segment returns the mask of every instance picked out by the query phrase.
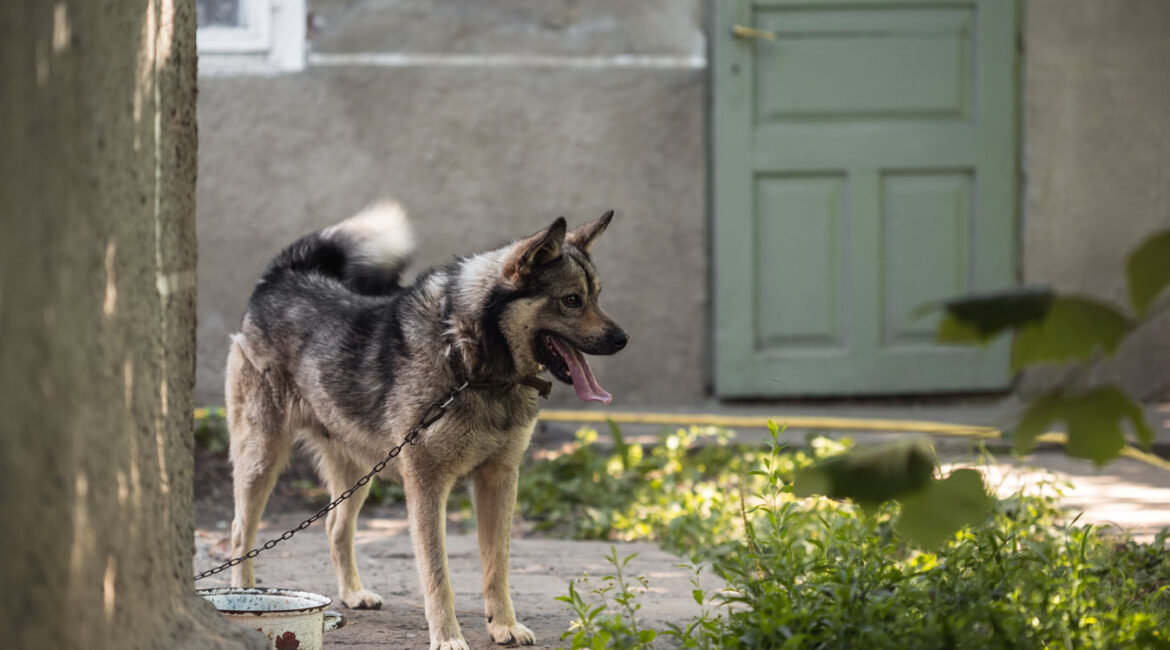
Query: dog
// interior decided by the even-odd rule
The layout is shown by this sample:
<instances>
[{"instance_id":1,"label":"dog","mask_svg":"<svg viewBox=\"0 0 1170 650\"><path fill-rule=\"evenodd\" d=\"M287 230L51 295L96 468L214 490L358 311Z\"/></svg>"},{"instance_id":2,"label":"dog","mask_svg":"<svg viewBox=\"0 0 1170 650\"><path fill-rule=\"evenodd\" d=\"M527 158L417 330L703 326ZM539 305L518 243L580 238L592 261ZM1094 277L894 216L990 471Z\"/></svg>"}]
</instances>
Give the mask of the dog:
<instances>
[{"instance_id":1,"label":"dog","mask_svg":"<svg viewBox=\"0 0 1170 650\"><path fill-rule=\"evenodd\" d=\"M597 305L601 287L589 250L613 218L613 211L569 231L563 216L529 237L422 272L406 287L400 281L414 244L405 214L393 203L376 204L347 220L299 239L272 259L250 296L240 333L233 335L227 362L226 395L235 506L231 537L232 556L240 557L253 547L262 510L295 441L306 446L333 498L350 488L456 386L469 382L442 418L430 426L381 473L403 483L432 649L468 649L455 614L445 547L446 502L455 480L468 476L472 485L483 575L484 609L489 636L498 644L534 644L534 634L516 618L508 586L509 540L519 469L538 415L538 389L552 384L536 376L544 371L573 388L581 399L610 403L611 397L597 382L583 354L610 355L625 347L630 336ZM353 556L356 519L369 488L367 484L327 514L326 524L341 602L351 608L379 608L383 598L364 588ZM255 586L250 558L232 569L232 586Z\"/></svg>"}]
</instances>

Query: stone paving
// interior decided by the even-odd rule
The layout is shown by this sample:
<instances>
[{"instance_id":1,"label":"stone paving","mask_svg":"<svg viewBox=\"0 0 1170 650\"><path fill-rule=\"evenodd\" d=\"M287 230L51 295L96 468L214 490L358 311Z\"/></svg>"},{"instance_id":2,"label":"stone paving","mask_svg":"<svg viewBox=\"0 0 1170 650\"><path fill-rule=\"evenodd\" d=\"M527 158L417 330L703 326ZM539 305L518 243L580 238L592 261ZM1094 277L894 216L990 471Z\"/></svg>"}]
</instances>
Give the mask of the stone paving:
<instances>
[{"instance_id":1,"label":"stone paving","mask_svg":"<svg viewBox=\"0 0 1170 650\"><path fill-rule=\"evenodd\" d=\"M604 559L613 545L622 557L636 552L638 556L627 565L631 574L649 577L651 590L641 598L643 619L652 624L684 620L699 612L691 596L691 571L677 566L680 560L649 543L586 542L540 539L513 539L510 581L518 619L535 632L539 648L560 648L560 637L573 619L565 604L554 599L567 593L568 582L586 572L594 576L604 576L610 568ZM410 542L404 519L382 509L361 518L356 541L359 567L366 587L385 597L382 610L348 610L337 600L331 608L347 616L346 627L326 634L325 647L367 650L393 648L428 649L427 627ZM260 587L293 587L337 597L325 532L313 527L256 559L256 573ZM457 613L464 634L472 648L498 647L490 642L484 624L480 586L481 575L475 534L448 531L448 552ZM201 571L217 564L225 549L226 529L196 530L195 570ZM293 527L302 516L291 512L265 521L259 537ZM221 574L199 582L199 587L228 586ZM709 576L703 576L706 587L717 588L720 584ZM216 546L215 557L208 553Z\"/></svg>"}]
</instances>

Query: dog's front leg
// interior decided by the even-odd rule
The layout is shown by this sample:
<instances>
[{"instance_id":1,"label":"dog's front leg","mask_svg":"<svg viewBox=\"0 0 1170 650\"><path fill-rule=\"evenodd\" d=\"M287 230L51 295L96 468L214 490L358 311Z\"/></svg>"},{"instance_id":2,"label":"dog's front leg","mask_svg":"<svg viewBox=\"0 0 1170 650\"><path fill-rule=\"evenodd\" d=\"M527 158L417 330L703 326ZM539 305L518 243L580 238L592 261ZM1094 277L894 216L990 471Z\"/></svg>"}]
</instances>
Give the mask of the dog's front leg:
<instances>
[{"instance_id":1,"label":"dog's front leg","mask_svg":"<svg viewBox=\"0 0 1170 650\"><path fill-rule=\"evenodd\" d=\"M448 478L404 476L403 480L412 537L425 603L425 612L428 624L431 650L470 650L463 637L454 610L454 594L450 584L448 563L445 545L446 502L454 480Z\"/></svg>"},{"instance_id":2,"label":"dog's front leg","mask_svg":"<svg viewBox=\"0 0 1170 650\"><path fill-rule=\"evenodd\" d=\"M518 468L488 464L479 468L473 475L474 494L480 553L483 572L483 591L485 603L485 613L489 634L496 643L530 645L536 642L531 630L517 622L510 594L508 581L510 532L517 488Z\"/></svg>"}]
</instances>

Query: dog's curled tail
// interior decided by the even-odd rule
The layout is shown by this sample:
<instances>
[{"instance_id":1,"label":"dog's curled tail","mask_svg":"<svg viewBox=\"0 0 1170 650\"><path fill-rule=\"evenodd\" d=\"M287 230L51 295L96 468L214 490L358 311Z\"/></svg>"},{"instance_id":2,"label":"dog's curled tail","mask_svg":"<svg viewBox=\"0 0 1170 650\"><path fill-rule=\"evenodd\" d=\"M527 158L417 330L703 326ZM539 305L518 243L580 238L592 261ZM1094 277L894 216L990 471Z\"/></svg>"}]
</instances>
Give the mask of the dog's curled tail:
<instances>
[{"instance_id":1,"label":"dog's curled tail","mask_svg":"<svg viewBox=\"0 0 1170 650\"><path fill-rule=\"evenodd\" d=\"M384 295L399 289L399 279L415 248L414 236L404 209L396 201L384 200L371 205L344 221L302 238L284 250L271 264L265 274L266 281L285 271L317 273L339 279L355 292L368 295Z\"/></svg>"},{"instance_id":2,"label":"dog's curled tail","mask_svg":"<svg viewBox=\"0 0 1170 650\"><path fill-rule=\"evenodd\" d=\"M415 249L415 238L404 208L397 202L390 200L382 200L367 207L355 215L320 232L323 238L339 243L345 251L344 281L353 290L363 294L376 295L388 293L399 288L399 278Z\"/></svg>"}]
</instances>

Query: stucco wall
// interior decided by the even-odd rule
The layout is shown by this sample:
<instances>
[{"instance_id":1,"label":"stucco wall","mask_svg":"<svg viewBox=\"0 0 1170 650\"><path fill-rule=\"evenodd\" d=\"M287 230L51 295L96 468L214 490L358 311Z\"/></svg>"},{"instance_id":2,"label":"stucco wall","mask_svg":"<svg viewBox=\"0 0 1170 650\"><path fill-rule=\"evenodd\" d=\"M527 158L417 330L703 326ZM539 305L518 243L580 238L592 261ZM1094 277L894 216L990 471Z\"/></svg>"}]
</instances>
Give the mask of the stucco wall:
<instances>
[{"instance_id":1,"label":"stucco wall","mask_svg":"<svg viewBox=\"0 0 1170 650\"><path fill-rule=\"evenodd\" d=\"M232 627L192 593L191 432L195 249L193 211L196 143L193 4L142 0L17 0L0 9L0 190L0 413L0 502L4 531L0 538L0 632L5 648L238 648L246 645L239 628Z\"/></svg>"},{"instance_id":2,"label":"stucco wall","mask_svg":"<svg viewBox=\"0 0 1170 650\"><path fill-rule=\"evenodd\" d=\"M1126 254L1151 232L1170 228L1170 3L1160 0L1029 0L1025 17L1024 90L1026 196L1024 204L1023 273L1025 281L1126 304L1125 280L1122 271ZM1118 354L1116 361L1104 370L1140 396L1170 398L1170 318L1163 318L1140 331ZM1032 390L1047 383L1048 375L1036 375L1023 386Z\"/></svg>"},{"instance_id":3,"label":"stucco wall","mask_svg":"<svg viewBox=\"0 0 1170 650\"><path fill-rule=\"evenodd\" d=\"M621 355L592 364L600 382L615 395L615 407L689 402L703 395L707 367L707 254L705 144L705 70L698 68L615 68L611 58L620 55L702 57L702 18L699 1L629 3L614 1L590 3L469 2L310 2L318 26L312 41L315 55L389 52L600 57L598 68L545 67L516 62L490 67L416 63L402 67L319 63L300 74L271 77L202 77L199 101L201 140L198 225L201 246L198 399L205 403L222 403L222 369L229 334L237 329L251 287L269 257L296 237L350 215L371 200L385 195L404 203L417 229L420 266L446 262L454 255L490 248L543 227L559 214L579 223L615 208L616 221L595 248L604 286L602 305L633 334L632 344ZM555 391L553 404L582 404L568 388Z\"/></svg>"},{"instance_id":4,"label":"stucco wall","mask_svg":"<svg viewBox=\"0 0 1170 650\"><path fill-rule=\"evenodd\" d=\"M403 201L419 225L421 262L434 263L535 229L559 213L580 221L613 207L619 218L597 250L606 287L603 302L634 336L626 352L595 364L599 379L616 395L615 408L692 404L706 396L711 357L708 338L707 69L533 67L514 64L488 68L418 62L400 67L346 63L342 57L358 54L459 55L703 57L705 36L702 0L636 2L531 2L524 0L311 0L313 60L305 73L278 77L203 78L199 105L202 124L198 227L201 241L198 402L219 404L227 337L237 326L252 284L268 257L297 235L341 218L383 194ZM1147 233L1170 224L1170 3L1163 0L1023 0L1023 9L1021 265L1022 279L1119 301L1123 298L1122 255ZM1170 397L1170 325L1164 319L1123 349L1113 371L1144 397ZM569 390L558 390L553 405L579 405ZM1045 383L1032 374L1025 391Z\"/></svg>"}]
</instances>

